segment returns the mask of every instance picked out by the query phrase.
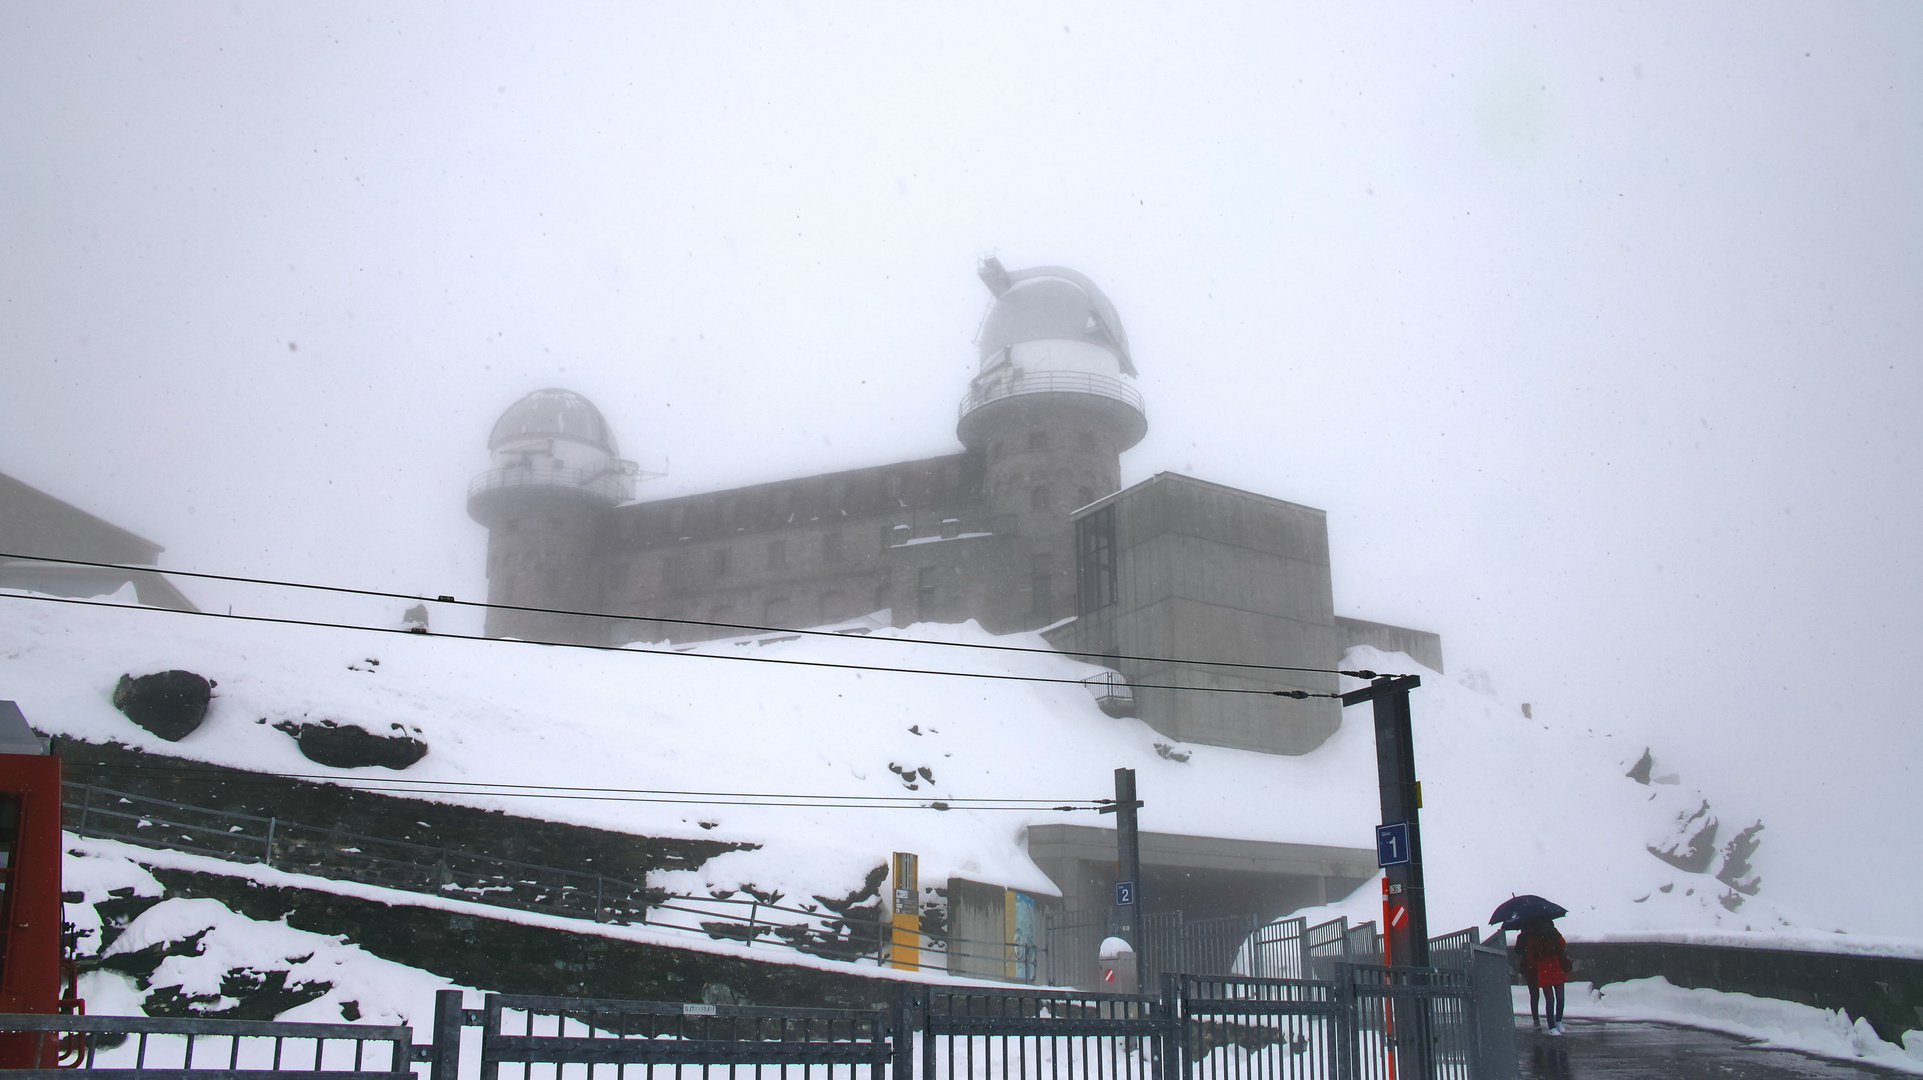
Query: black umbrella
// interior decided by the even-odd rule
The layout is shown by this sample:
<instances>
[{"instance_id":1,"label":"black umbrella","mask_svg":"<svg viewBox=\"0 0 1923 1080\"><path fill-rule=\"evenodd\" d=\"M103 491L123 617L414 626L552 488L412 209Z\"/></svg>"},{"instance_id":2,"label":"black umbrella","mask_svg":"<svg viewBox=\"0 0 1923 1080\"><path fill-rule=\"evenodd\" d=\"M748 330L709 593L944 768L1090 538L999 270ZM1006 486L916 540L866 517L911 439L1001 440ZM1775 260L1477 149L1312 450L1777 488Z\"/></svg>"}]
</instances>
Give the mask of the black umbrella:
<instances>
[{"instance_id":1,"label":"black umbrella","mask_svg":"<svg viewBox=\"0 0 1923 1080\"><path fill-rule=\"evenodd\" d=\"M1500 923L1505 931L1520 929L1524 924L1540 919L1556 919L1567 915L1566 909L1541 897L1530 894L1512 897L1497 907L1489 920L1491 924Z\"/></svg>"}]
</instances>

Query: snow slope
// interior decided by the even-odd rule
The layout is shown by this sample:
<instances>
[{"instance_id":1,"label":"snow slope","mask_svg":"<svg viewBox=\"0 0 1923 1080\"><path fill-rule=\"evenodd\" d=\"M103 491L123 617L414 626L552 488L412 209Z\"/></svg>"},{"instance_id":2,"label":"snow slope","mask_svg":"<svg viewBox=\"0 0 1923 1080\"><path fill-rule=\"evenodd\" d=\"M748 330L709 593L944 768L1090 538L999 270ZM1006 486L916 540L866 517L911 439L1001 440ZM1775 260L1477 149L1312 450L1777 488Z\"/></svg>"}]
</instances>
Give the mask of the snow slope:
<instances>
[{"instance_id":1,"label":"snow slope","mask_svg":"<svg viewBox=\"0 0 1923 1080\"><path fill-rule=\"evenodd\" d=\"M1137 720L1105 717L1080 686L796 666L765 661L814 661L1079 679L1099 669L1056 655L997 653L901 640L1041 646L1034 634L994 638L973 625L923 625L861 637L720 642L685 653L644 648L616 652L236 622L146 609L89 608L0 594L0 696L14 697L38 729L232 766L327 777L344 784L391 771L326 769L303 758L277 721L335 719L383 732L398 724L430 744L428 756L403 775L411 780L774 794L1095 800L1111 794L1114 767L1137 769L1144 830L1370 848L1377 817L1372 733L1366 706L1347 710L1342 729L1315 753L1293 758L1187 744L1185 762L1155 752L1167 740ZM1569 730L1499 699L1480 676L1449 678L1368 648L1352 650L1344 664L1424 676L1413 699L1432 930L1476 924L1514 892L1536 892L1568 905L1570 936L1765 933L1808 940L1837 928L1768 900L1768 841L1728 878L1759 893L1748 897L1715 876L1732 865L1726 841L1750 821L1728 822L1693 873L1654 857L1648 847L1683 849L1702 831L1704 796L1682 783L1639 783L1624 776L1645 750L1605 731ZM645 834L750 841L763 847L721 856L697 871L657 875L652 882L680 892L753 886L797 897L845 894L893 851L917 852L925 884L958 875L1049 893L1054 890L1022 848L1028 823L1061 820L1107 824L1090 812L694 805L482 793L422 795L520 814ZM180 667L219 682L207 722L180 743L164 743L127 721L108 702L117 677ZM1379 903L1368 886L1338 908L1371 919ZM932 773L913 789L891 767Z\"/></svg>"}]
</instances>

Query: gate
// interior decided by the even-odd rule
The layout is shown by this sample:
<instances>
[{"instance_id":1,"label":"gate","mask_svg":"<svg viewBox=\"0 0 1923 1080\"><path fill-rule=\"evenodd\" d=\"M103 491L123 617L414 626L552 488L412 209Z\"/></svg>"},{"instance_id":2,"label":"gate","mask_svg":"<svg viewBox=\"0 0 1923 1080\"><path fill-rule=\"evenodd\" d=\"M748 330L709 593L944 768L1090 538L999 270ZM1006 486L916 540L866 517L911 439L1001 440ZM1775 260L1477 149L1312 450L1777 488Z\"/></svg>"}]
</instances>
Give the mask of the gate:
<instances>
[{"instance_id":1,"label":"gate","mask_svg":"<svg viewBox=\"0 0 1923 1080\"><path fill-rule=\"evenodd\" d=\"M1477 1080L1478 1032L1475 995L1469 970L1340 964L1337 977L1348 1003L1354 1068L1345 1075L1356 1080Z\"/></svg>"},{"instance_id":2,"label":"gate","mask_svg":"<svg viewBox=\"0 0 1923 1080\"><path fill-rule=\"evenodd\" d=\"M1169 993L1180 1006L1179 1075L1186 1080L1237 1080L1246 1076L1281 1080L1340 1080L1350 1074L1343 1069L1348 1041L1345 1004L1335 983L1298 979L1171 976Z\"/></svg>"},{"instance_id":3,"label":"gate","mask_svg":"<svg viewBox=\"0 0 1923 1080\"><path fill-rule=\"evenodd\" d=\"M69 1080L77 1076L108 1080L288 1080L323 1077L333 1080L393 1080L410 1077L412 1062L418 1061L410 1027L354 1024L293 1023L202 1018L0 1014L0 1031L16 1037L59 1039L65 1067L0 1071L9 1080Z\"/></svg>"},{"instance_id":4,"label":"gate","mask_svg":"<svg viewBox=\"0 0 1923 1080\"><path fill-rule=\"evenodd\" d=\"M904 1079L912 1074L897 1003L893 1009L855 1010L683 1004L488 994L481 1012L481 1080L501 1080L503 1066L508 1066L508 1080L533 1080L537 1064L555 1080L601 1076L627 1080L632 1065L645 1080L653 1080L659 1067L678 1079L686 1068L705 1078L711 1068L724 1068L729 1078L746 1066L758 1078L764 1066L780 1068L779 1076L833 1080L839 1067L848 1080L884 1080L893 1066Z\"/></svg>"},{"instance_id":5,"label":"gate","mask_svg":"<svg viewBox=\"0 0 1923 1080\"><path fill-rule=\"evenodd\" d=\"M932 987L917 991L912 1012L921 1019L921 1080L1167 1080L1169 1038L1178 1028L1166 1000L1150 996L1073 992Z\"/></svg>"}]
</instances>

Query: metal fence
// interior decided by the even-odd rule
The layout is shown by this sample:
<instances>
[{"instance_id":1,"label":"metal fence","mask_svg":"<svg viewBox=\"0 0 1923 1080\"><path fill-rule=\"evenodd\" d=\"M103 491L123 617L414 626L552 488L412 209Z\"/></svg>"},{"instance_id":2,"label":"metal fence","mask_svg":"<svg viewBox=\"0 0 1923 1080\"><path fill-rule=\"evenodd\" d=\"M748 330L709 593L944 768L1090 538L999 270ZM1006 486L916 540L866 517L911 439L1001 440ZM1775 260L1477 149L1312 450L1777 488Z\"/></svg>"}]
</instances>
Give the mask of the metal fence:
<instances>
[{"instance_id":1,"label":"metal fence","mask_svg":"<svg viewBox=\"0 0 1923 1080\"><path fill-rule=\"evenodd\" d=\"M684 1004L501 995L489 994L481 1011L481 1080L500 1080L505 1066L511 1080L533 1080L542 1073L556 1080L598 1077L626 1080L630 1068L650 1080L659 1068L679 1078L685 1068L707 1076L710 1069L725 1068L729 1077L746 1066L759 1078L764 1067L778 1068L781 1077L834 1079L839 1073L853 1080L884 1080L900 1055L904 1059L896 1074L905 1077L912 1073L900 1009L856 1010Z\"/></svg>"},{"instance_id":2,"label":"metal fence","mask_svg":"<svg viewBox=\"0 0 1923 1080\"><path fill-rule=\"evenodd\" d=\"M1155 995L902 984L889 1004L869 1009L798 1008L487 995L482 1009L465 1010L459 990L437 995L432 1042L414 1047L408 1027L114 1017L0 1016L0 1031L80 1036L75 1062L102 1080L267 1080L288 1073L398 1076L425 1062L429 1080L459 1080L463 1028L480 1027L480 1080L623 1080L726 1069L730 1078L771 1069L797 1080L1299 1080L1511 1080L1515 1066L1507 965L1501 952L1477 945L1472 969L1405 968L1335 962L1330 980L1169 974ZM51 1080L69 1070L0 1070L0 1080Z\"/></svg>"},{"instance_id":3,"label":"metal fence","mask_svg":"<svg viewBox=\"0 0 1923 1080\"><path fill-rule=\"evenodd\" d=\"M1384 967L1342 964L1338 980L1347 998L1354 1068L1347 1076L1362 1080L1476 1080L1478 1037L1476 1002L1470 971L1429 968Z\"/></svg>"},{"instance_id":4,"label":"metal fence","mask_svg":"<svg viewBox=\"0 0 1923 1080\"><path fill-rule=\"evenodd\" d=\"M904 1012L920 1020L920 1080L1163 1080L1167 1053L1176 1025L1168 1000L1149 996L1034 990L964 990L944 987L923 989Z\"/></svg>"},{"instance_id":5,"label":"metal fence","mask_svg":"<svg viewBox=\"0 0 1923 1080\"><path fill-rule=\"evenodd\" d=\"M1228 974L1235 972L1252 936L1264 928L1256 916L1235 916L1189 920L1182 911L1164 911L1138 916L1136 933L1139 986L1157 986L1165 973ZM1044 919L1041 982L1066 986L1094 986L1100 984L1098 952L1102 938L1121 935L1119 920L1113 909L1052 912ZM1288 947L1277 940L1265 947L1265 955L1279 961Z\"/></svg>"},{"instance_id":6,"label":"metal fence","mask_svg":"<svg viewBox=\"0 0 1923 1080\"><path fill-rule=\"evenodd\" d=\"M82 1075L102 1080L251 1080L324 1075L328 1077L407 1077L417 1057L410 1026L292 1023L196 1018L0 1014L0 1032L16 1047L38 1035L56 1055L62 1067L0 1070L6 1080L56 1080Z\"/></svg>"},{"instance_id":7,"label":"metal fence","mask_svg":"<svg viewBox=\"0 0 1923 1080\"><path fill-rule=\"evenodd\" d=\"M893 925L870 912L808 909L753 897L679 895L603 874L515 861L456 849L415 844L280 819L225 811L79 783L63 784L63 827L80 834L343 880L497 906L621 924L637 923L690 930L717 939L793 950L847 962L866 960L881 965L904 957L892 943ZM1015 959L1034 971L1034 949L923 932L911 958L922 967L946 971L948 956L1001 963L1014 947Z\"/></svg>"},{"instance_id":8,"label":"metal fence","mask_svg":"<svg viewBox=\"0 0 1923 1080\"><path fill-rule=\"evenodd\" d=\"M1346 1008L1335 983L1306 980L1180 976L1180 985L1173 990L1180 1007L1179 1076L1193 1080L1239 1080L1248 1076L1284 1080L1337 1080L1345 1076Z\"/></svg>"}]
</instances>

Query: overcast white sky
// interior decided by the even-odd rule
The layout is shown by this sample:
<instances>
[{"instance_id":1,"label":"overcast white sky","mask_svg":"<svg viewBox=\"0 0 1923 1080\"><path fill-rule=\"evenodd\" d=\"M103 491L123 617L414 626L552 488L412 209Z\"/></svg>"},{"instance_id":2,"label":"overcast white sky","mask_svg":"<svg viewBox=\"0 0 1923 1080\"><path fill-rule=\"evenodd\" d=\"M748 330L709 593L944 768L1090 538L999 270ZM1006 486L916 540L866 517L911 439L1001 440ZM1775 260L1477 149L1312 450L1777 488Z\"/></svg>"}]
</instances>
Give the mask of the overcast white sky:
<instances>
[{"instance_id":1,"label":"overcast white sky","mask_svg":"<svg viewBox=\"0 0 1923 1080\"><path fill-rule=\"evenodd\" d=\"M1538 5L950 6L327 4L0 4L0 469L166 544L165 566L480 597L485 537L462 507L494 416L526 390L564 384L599 403L630 456L673 467L659 494L948 452L987 294L972 272L978 253L1086 271L1117 303L1141 369L1151 434L1124 458L1124 483L1172 469L1327 510L1339 612L1440 631L1452 673L1479 667L1541 718L1644 739L1769 822L1765 889L1816 906L1830 876L1917 878L1913 859L1882 861L1922 811L1914 670L1923 627L1918 351L1923 255L1923 5L1640 4L1550 12ZM1845 914L1863 928L1901 929L1894 901Z\"/></svg>"}]
</instances>

